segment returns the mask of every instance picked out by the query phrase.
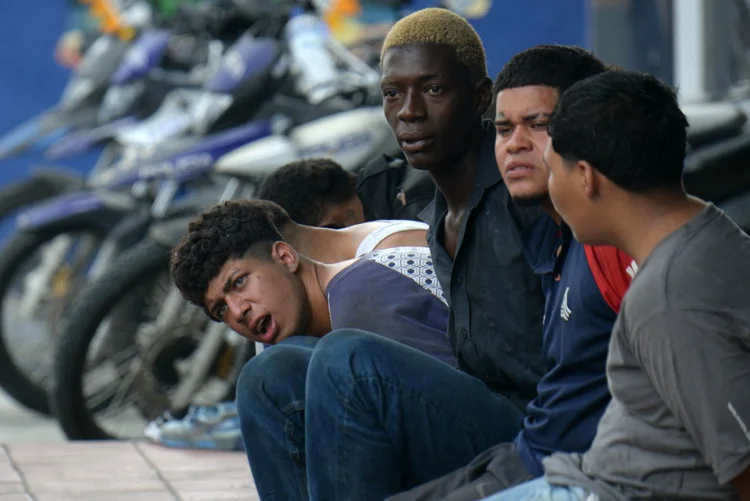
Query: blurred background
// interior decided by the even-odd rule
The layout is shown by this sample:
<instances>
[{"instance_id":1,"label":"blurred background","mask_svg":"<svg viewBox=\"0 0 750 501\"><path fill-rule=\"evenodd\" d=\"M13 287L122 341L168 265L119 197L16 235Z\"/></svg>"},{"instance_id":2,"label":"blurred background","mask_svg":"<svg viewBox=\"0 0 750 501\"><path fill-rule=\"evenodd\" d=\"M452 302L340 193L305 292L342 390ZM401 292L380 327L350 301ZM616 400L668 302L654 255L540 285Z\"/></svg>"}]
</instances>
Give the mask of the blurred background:
<instances>
[{"instance_id":1,"label":"blurred background","mask_svg":"<svg viewBox=\"0 0 750 501\"><path fill-rule=\"evenodd\" d=\"M379 45L389 26L402 15L429 6L447 7L469 18L485 44L492 77L513 54L539 43L575 44L589 48L608 63L652 73L679 88L680 99L692 125L685 179L688 190L720 205L745 229L750 229L750 141L746 123L750 104L750 0L443 0L322 0L301 2L290 0L46 0L33 11L28 0L2 0L0 7L0 317L0 442L105 438L138 438L165 413L182 417L190 405L231 400L236 372L259 348L208 321L174 294L166 274L166 251L185 228L186 218L223 199L253 195L265 176L289 160L327 155L355 174L373 158L395 159L399 153L383 117L377 88Z\"/></svg>"}]
</instances>

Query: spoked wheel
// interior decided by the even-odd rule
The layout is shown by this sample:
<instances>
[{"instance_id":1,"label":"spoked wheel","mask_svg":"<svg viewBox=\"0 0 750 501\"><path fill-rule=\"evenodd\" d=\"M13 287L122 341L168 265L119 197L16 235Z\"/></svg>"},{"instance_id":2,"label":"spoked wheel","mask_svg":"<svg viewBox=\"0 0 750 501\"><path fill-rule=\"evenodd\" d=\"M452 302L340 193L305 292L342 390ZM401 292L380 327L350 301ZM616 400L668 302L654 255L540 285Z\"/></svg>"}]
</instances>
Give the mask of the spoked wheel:
<instances>
[{"instance_id":1,"label":"spoked wheel","mask_svg":"<svg viewBox=\"0 0 750 501\"><path fill-rule=\"evenodd\" d=\"M168 253L162 245L146 240L123 254L119 263L107 271L80 294L61 334L55 364L55 387L51 395L58 420L67 438L76 440L142 437L147 423L169 411L177 414L190 404L211 404L233 398L235 383L242 365L254 354L254 345L228 330L225 326L211 322L199 308L187 304L172 287L168 274Z\"/></svg>"},{"instance_id":2,"label":"spoked wheel","mask_svg":"<svg viewBox=\"0 0 750 501\"><path fill-rule=\"evenodd\" d=\"M68 310L73 296L86 280L86 274L105 235L102 229L79 226L61 226L52 230L38 231L21 231L12 236L0 252L0 386L17 401L28 408L44 414L51 413L47 395L51 384L53 354L56 343L56 334Z\"/></svg>"}]
</instances>

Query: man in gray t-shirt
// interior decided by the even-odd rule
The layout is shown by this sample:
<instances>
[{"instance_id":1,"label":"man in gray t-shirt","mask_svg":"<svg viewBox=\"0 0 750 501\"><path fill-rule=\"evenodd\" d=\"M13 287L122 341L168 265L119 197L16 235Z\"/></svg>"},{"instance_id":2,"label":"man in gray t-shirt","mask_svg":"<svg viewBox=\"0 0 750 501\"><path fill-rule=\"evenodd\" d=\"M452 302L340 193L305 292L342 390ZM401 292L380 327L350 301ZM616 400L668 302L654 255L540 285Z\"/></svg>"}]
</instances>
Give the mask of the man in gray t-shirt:
<instances>
[{"instance_id":1,"label":"man in gray t-shirt","mask_svg":"<svg viewBox=\"0 0 750 501\"><path fill-rule=\"evenodd\" d=\"M616 245L633 257L640 267L624 301L612 335L607 371L612 400L600 422L592 447L586 454L557 454L545 459L545 477L489 497L488 501L534 501L715 500L750 500L750 239L716 207L685 194L681 180L687 124L672 90L650 75L612 70L578 83L563 94L549 123L550 141L544 157L550 168L549 191L556 208L582 243Z\"/></svg>"}]
</instances>

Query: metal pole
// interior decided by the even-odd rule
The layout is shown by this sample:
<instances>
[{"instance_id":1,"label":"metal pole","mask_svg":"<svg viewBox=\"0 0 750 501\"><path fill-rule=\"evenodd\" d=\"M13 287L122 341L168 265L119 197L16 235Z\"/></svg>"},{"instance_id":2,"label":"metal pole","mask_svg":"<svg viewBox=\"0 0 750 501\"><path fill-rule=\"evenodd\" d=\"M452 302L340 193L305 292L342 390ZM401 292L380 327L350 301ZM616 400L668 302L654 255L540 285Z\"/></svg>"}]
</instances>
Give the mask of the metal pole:
<instances>
[{"instance_id":1,"label":"metal pole","mask_svg":"<svg viewBox=\"0 0 750 501\"><path fill-rule=\"evenodd\" d=\"M674 4L673 14L674 24L674 80L679 89L679 99L682 104L706 102L709 97L705 76L708 69L706 60L707 50L705 27L706 6L707 0L676 0Z\"/></svg>"}]
</instances>

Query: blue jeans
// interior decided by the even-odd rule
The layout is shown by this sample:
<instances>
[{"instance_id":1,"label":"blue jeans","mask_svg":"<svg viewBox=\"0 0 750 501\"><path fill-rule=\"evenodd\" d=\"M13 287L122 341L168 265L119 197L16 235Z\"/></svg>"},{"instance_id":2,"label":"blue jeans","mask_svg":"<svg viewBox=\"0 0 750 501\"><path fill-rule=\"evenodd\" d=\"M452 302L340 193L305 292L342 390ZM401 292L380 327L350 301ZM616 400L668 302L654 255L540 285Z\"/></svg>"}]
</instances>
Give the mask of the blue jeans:
<instances>
[{"instance_id":1,"label":"blue jeans","mask_svg":"<svg viewBox=\"0 0 750 501\"><path fill-rule=\"evenodd\" d=\"M304 500L308 498L305 468L304 408L305 396L305 378L314 347L321 339L307 336L294 336L267 348L247 362L238 378L236 396L238 414L244 446L260 498L264 501Z\"/></svg>"},{"instance_id":2,"label":"blue jeans","mask_svg":"<svg viewBox=\"0 0 750 501\"><path fill-rule=\"evenodd\" d=\"M522 425L523 414L505 399L493 393L480 381L424 353L374 334L348 329L333 332L321 339L296 337L265 350L245 364L237 385L237 403L244 444L261 501L316 501L382 501L388 496L448 473L468 463L480 452L498 443L513 440Z\"/></svg>"},{"instance_id":3,"label":"blue jeans","mask_svg":"<svg viewBox=\"0 0 750 501\"><path fill-rule=\"evenodd\" d=\"M543 478L539 478L506 490L489 497L482 501L598 501L598 496L588 493L585 489L578 487L559 486L550 484Z\"/></svg>"},{"instance_id":4,"label":"blue jeans","mask_svg":"<svg viewBox=\"0 0 750 501\"><path fill-rule=\"evenodd\" d=\"M312 501L381 501L391 495L439 477L467 464L479 453L496 444L513 440L522 427L523 413L504 398L491 392L483 382L419 351L378 335L351 329L344 329L327 334L316 346L308 369L305 418L308 491Z\"/></svg>"}]
</instances>

